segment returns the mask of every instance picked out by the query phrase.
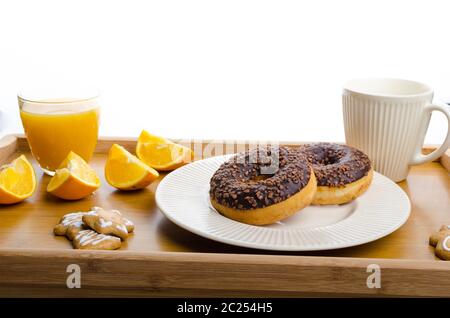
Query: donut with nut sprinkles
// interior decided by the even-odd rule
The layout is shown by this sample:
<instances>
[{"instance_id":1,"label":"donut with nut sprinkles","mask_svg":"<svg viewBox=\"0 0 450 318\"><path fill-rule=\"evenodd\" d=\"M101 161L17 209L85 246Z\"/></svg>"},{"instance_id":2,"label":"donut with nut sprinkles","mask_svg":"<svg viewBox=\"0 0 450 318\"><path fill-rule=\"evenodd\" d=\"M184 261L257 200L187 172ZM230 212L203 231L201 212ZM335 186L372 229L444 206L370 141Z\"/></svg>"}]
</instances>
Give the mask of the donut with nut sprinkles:
<instances>
[{"instance_id":1,"label":"donut with nut sprinkles","mask_svg":"<svg viewBox=\"0 0 450 318\"><path fill-rule=\"evenodd\" d=\"M249 224L270 224L285 218L300 210L311 203L316 191L316 180L311 167L304 155L292 148L286 147L268 147L258 147L249 151L236 155L220 166L211 178L210 185L210 193L211 203L218 212L230 218Z\"/></svg>"}]
</instances>

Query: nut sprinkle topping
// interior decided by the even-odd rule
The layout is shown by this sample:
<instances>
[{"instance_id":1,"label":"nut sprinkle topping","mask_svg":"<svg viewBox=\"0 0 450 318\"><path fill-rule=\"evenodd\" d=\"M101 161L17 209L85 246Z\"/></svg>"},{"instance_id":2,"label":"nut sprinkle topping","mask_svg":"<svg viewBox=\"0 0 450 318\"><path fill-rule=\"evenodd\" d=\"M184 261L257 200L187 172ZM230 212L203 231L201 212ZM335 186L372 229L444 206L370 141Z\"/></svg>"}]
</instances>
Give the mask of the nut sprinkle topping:
<instances>
[{"instance_id":1,"label":"nut sprinkle topping","mask_svg":"<svg viewBox=\"0 0 450 318\"><path fill-rule=\"evenodd\" d=\"M304 153L308 161L312 164L317 181L318 186L340 187L356 181L367 175L371 168L371 163L369 157L361 151L355 148L344 145L329 143L315 143L303 145L299 148L300 152Z\"/></svg>"}]
</instances>

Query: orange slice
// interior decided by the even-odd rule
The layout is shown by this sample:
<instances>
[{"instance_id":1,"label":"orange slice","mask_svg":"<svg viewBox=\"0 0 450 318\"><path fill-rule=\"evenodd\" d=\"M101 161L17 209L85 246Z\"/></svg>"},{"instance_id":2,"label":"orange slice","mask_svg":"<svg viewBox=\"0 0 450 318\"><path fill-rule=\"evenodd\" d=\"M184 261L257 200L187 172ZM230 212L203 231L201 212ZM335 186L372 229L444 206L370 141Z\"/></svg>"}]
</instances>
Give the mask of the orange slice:
<instances>
[{"instance_id":1,"label":"orange slice","mask_svg":"<svg viewBox=\"0 0 450 318\"><path fill-rule=\"evenodd\" d=\"M78 155L71 151L63 162L62 162L47 186L47 191L52 194L60 198L68 200L77 200L88 196L100 187L100 179L92 168Z\"/></svg>"},{"instance_id":2,"label":"orange slice","mask_svg":"<svg viewBox=\"0 0 450 318\"><path fill-rule=\"evenodd\" d=\"M159 176L158 172L144 163L121 146L117 144L113 144L109 151L109 152L105 167L105 178L110 185L121 190L130 190L141 189L146 187Z\"/></svg>"},{"instance_id":3,"label":"orange slice","mask_svg":"<svg viewBox=\"0 0 450 318\"><path fill-rule=\"evenodd\" d=\"M138 139L136 150L136 153L139 159L140 159L149 166L157 170L164 171L168 171L173 170L193 160L193 153L191 149L172 142L161 137L155 136L143 130Z\"/></svg>"},{"instance_id":4,"label":"orange slice","mask_svg":"<svg viewBox=\"0 0 450 318\"><path fill-rule=\"evenodd\" d=\"M36 188L36 181L35 172L32 166L25 156L21 154L17 159L13 160L10 164L4 165L0 167L0 204L13 204L24 200L32 195Z\"/></svg>"}]
</instances>

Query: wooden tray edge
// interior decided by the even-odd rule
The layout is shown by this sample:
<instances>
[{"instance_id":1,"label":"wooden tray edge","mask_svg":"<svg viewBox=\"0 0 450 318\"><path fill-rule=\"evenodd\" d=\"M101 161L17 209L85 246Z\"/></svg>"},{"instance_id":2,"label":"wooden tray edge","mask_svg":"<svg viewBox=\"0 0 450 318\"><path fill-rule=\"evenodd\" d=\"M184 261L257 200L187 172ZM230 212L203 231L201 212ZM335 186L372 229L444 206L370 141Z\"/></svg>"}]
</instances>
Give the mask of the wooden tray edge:
<instances>
[{"instance_id":1,"label":"wooden tray edge","mask_svg":"<svg viewBox=\"0 0 450 318\"><path fill-rule=\"evenodd\" d=\"M445 262L378 259L365 259L293 256L249 255L215 254L158 252L96 251L75 251L14 249L0 251L0 272L9 273L0 277L0 296L14 289L31 288L33 295L60 296L78 297L95 290L97 296L120 296L124 294L138 296L163 296L184 295L188 289L197 291L197 295L220 296L238 296L237 291L253 294L261 293L274 295L297 296L308 294L338 294L344 296L358 295L373 296L450 296L449 266ZM73 263L80 267L82 275L82 286L80 290L68 289L66 285L67 274L66 267ZM379 267L381 276L381 288L367 288L367 281L372 273L368 268L369 265Z\"/></svg>"},{"instance_id":2,"label":"wooden tray edge","mask_svg":"<svg viewBox=\"0 0 450 318\"><path fill-rule=\"evenodd\" d=\"M10 155L17 149L27 149L28 145L24 134L11 134L3 136L0 140L0 156L5 157ZM129 151L134 152L137 138L135 137L117 137L105 136L107 137L100 136L98 140L103 141L97 145L96 152L99 153L106 153L113 143L118 143L125 147ZM440 162L445 169L450 172L450 149L448 149L442 156L435 161ZM202 140L203 144L211 145L213 147L216 145L222 145L223 143L232 142L225 140L221 141L213 140ZM425 154L429 154L437 148L437 145L424 145L421 151ZM290 146L298 146L307 142L280 141L279 144ZM174 139L173 141L178 142L191 147L193 142L197 140L192 140ZM248 146L256 144L258 141L241 141ZM236 139L235 143L239 143L240 141ZM274 141L267 141L268 144ZM197 155L199 159L201 158Z\"/></svg>"}]
</instances>

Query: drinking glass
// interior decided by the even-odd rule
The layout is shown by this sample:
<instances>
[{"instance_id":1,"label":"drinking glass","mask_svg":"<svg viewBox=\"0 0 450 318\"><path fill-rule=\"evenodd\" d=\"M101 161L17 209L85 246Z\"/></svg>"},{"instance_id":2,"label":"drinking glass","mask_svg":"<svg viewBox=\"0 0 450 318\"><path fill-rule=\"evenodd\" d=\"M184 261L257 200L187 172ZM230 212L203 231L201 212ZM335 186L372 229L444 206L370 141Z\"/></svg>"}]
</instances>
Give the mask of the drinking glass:
<instances>
[{"instance_id":1,"label":"drinking glass","mask_svg":"<svg viewBox=\"0 0 450 318\"><path fill-rule=\"evenodd\" d=\"M52 175L71 150L87 161L91 159L97 143L99 126L100 109L99 104L99 95L96 90L88 89L44 89L22 90L18 95L20 115L25 133L33 156L46 174Z\"/></svg>"}]
</instances>

